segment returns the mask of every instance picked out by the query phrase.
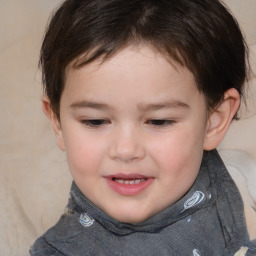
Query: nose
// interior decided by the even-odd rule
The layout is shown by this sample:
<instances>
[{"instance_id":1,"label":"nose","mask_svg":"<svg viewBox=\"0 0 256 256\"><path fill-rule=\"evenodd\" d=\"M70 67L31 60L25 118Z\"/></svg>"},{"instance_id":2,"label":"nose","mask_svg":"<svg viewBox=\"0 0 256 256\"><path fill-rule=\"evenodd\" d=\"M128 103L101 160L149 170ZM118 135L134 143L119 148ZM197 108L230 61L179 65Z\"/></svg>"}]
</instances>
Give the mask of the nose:
<instances>
[{"instance_id":1,"label":"nose","mask_svg":"<svg viewBox=\"0 0 256 256\"><path fill-rule=\"evenodd\" d=\"M110 158L117 161L126 162L136 161L140 160L144 158L146 154L145 147L142 136L135 130L137 129L123 129L116 132L115 133L113 137L112 143L110 148L109 153Z\"/></svg>"}]
</instances>

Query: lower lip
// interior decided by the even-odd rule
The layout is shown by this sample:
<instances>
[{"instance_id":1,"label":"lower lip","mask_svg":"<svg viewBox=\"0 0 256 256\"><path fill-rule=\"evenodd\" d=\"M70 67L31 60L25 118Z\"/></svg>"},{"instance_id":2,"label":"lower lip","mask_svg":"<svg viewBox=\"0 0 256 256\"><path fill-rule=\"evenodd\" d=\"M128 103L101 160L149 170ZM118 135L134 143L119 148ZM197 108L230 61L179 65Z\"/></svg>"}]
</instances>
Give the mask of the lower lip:
<instances>
[{"instance_id":1,"label":"lower lip","mask_svg":"<svg viewBox=\"0 0 256 256\"><path fill-rule=\"evenodd\" d=\"M116 192L122 195L126 196L130 196L137 195L143 191L150 186L154 179L152 178L148 178L144 181L138 184L125 184L119 183L109 178L107 178L108 185Z\"/></svg>"}]
</instances>

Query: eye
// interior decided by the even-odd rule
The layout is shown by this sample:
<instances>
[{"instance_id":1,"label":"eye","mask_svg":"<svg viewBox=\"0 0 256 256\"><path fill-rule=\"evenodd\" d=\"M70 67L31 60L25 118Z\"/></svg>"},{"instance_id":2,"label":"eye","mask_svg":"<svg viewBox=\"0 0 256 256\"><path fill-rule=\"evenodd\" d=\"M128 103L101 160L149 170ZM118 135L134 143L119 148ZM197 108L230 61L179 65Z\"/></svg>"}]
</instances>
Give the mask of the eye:
<instances>
[{"instance_id":1,"label":"eye","mask_svg":"<svg viewBox=\"0 0 256 256\"><path fill-rule=\"evenodd\" d=\"M151 119L153 120L149 120L148 119L147 124L159 127L170 126L174 124L176 122L172 120L160 119Z\"/></svg>"},{"instance_id":2,"label":"eye","mask_svg":"<svg viewBox=\"0 0 256 256\"><path fill-rule=\"evenodd\" d=\"M90 119L88 120L81 120L81 123L87 126L91 127L95 127L95 128L103 126L110 123L110 121L102 119Z\"/></svg>"}]
</instances>

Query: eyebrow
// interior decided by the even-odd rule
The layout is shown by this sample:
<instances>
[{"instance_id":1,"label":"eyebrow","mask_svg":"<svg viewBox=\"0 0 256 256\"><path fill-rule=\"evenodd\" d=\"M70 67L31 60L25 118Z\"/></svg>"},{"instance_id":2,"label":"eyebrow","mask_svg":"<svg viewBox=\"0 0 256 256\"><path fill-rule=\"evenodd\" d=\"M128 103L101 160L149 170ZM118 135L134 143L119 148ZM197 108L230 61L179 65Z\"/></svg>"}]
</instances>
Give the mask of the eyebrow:
<instances>
[{"instance_id":1,"label":"eyebrow","mask_svg":"<svg viewBox=\"0 0 256 256\"><path fill-rule=\"evenodd\" d=\"M142 112L147 112L160 110L165 109L188 109L190 108L189 105L183 102L179 101L171 101L169 102L165 102L153 104L140 104L138 105L138 109Z\"/></svg>"},{"instance_id":2,"label":"eyebrow","mask_svg":"<svg viewBox=\"0 0 256 256\"><path fill-rule=\"evenodd\" d=\"M186 103L179 101L171 101L169 102L164 102L158 103L146 104L142 103L138 104L138 110L141 112L147 112L160 110L165 109L189 109L190 107ZM110 108L112 107L107 104L90 101L82 100L84 101L80 101L72 103L70 106L72 109L83 108L88 108L100 110L104 109L105 110L112 109Z\"/></svg>"},{"instance_id":3,"label":"eyebrow","mask_svg":"<svg viewBox=\"0 0 256 256\"><path fill-rule=\"evenodd\" d=\"M109 105L103 103L99 103L91 101L89 101L83 100L85 101L80 101L72 103L70 106L70 107L74 109L79 108L89 108L101 110L102 109L108 109L110 108Z\"/></svg>"}]
</instances>

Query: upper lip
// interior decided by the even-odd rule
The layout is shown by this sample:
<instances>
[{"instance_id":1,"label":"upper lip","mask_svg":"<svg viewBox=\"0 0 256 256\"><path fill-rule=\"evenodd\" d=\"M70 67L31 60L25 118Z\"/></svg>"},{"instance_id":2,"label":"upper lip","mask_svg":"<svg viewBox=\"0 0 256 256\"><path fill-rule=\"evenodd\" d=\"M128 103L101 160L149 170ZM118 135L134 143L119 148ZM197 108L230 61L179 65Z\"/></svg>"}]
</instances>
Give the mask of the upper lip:
<instances>
[{"instance_id":1,"label":"upper lip","mask_svg":"<svg viewBox=\"0 0 256 256\"><path fill-rule=\"evenodd\" d=\"M147 176L139 174L134 173L126 174L122 173L118 173L116 174L105 176L105 178L111 179L115 179L113 178L118 179L147 179L152 177L148 176Z\"/></svg>"}]
</instances>

